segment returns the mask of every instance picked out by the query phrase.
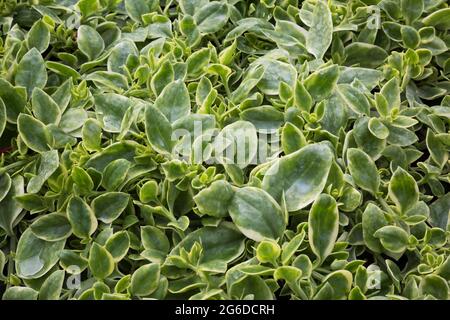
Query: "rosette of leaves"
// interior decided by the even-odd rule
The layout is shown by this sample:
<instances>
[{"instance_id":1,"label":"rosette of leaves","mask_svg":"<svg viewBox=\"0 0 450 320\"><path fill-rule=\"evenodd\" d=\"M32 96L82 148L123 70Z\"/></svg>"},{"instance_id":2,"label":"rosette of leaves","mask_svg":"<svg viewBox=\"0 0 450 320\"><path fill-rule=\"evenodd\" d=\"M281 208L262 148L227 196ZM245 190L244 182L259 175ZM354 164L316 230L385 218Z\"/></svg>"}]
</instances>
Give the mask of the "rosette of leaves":
<instances>
[{"instance_id":1,"label":"rosette of leaves","mask_svg":"<svg viewBox=\"0 0 450 320\"><path fill-rule=\"evenodd\" d=\"M450 8L445 0L326 1L322 0L211 1L207 0L150 1L144 0L90 0L70 1L49 0L32 2L10 1L0 3L0 294L3 299L280 299L448 299L450 274L449 240L450 54Z\"/></svg>"}]
</instances>

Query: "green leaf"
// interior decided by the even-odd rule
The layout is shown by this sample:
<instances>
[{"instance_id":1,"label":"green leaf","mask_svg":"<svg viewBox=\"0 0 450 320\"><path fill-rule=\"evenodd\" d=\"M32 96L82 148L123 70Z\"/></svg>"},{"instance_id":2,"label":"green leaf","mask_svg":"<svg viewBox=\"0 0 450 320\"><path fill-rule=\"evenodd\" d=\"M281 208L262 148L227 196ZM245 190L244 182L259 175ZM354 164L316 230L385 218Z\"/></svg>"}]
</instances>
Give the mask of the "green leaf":
<instances>
[{"instance_id":1,"label":"green leaf","mask_svg":"<svg viewBox=\"0 0 450 320\"><path fill-rule=\"evenodd\" d=\"M44 152L40 154L40 161L38 169L36 175L31 178L27 186L27 193L37 193L41 189L44 184L59 167L59 163L58 152L55 150Z\"/></svg>"},{"instance_id":2,"label":"green leaf","mask_svg":"<svg viewBox=\"0 0 450 320\"><path fill-rule=\"evenodd\" d=\"M252 123L258 131L265 132L270 132L278 129L284 122L284 114L275 108L271 106L260 106L258 107L254 107L243 111L240 115L243 120L247 121Z\"/></svg>"},{"instance_id":3,"label":"green leaf","mask_svg":"<svg viewBox=\"0 0 450 320\"><path fill-rule=\"evenodd\" d=\"M15 84L26 88L27 94L30 97L35 87L43 89L47 82L47 74L44 60L39 52L36 48L32 48L24 55L20 61L17 67L15 78Z\"/></svg>"},{"instance_id":4,"label":"green leaf","mask_svg":"<svg viewBox=\"0 0 450 320\"><path fill-rule=\"evenodd\" d=\"M380 240L374 236L375 232L384 227L387 226L387 221L384 215L382 210L370 202L363 213L362 218L362 224L364 241L367 247L374 252L381 253L383 250Z\"/></svg>"},{"instance_id":5,"label":"green leaf","mask_svg":"<svg viewBox=\"0 0 450 320\"><path fill-rule=\"evenodd\" d=\"M81 194L87 194L91 192L94 188L94 183L92 179L86 171L80 167L73 167L72 170L71 176L76 186L76 190Z\"/></svg>"},{"instance_id":6,"label":"green leaf","mask_svg":"<svg viewBox=\"0 0 450 320\"><path fill-rule=\"evenodd\" d=\"M433 130L428 129L427 132L426 139L426 143L427 147L430 152L430 155L433 160L441 167L448 161L449 155L447 150L449 149L444 146L444 145L436 136L432 131Z\"/></svg>"},{"instance_id":7,"label":"green leaf","mask_svg":"<svg viewBox=\"0 0 450 320\"><path fill-rule=\"evenodd\" d=\"M58 213L51 213L41 217L35 221L31 224L30 228L34 235L40 239L47 241L59 241L68 238L72 233L72 228L70 224L68 219L62 214Z\"/></svg>"},{"instance_id":8,"label":"green leaf","mask_svg":"<svg viewBox=\"0 0 450 320\"><path fill-rule=\"evenodd\" d=\"M196 11L197 11L204 6L208 4L209 0L180 0L179 2L182 12L187 15L194 15Z\"/></svg>"},{"instance_id":9,"label":"green leaf","mask_svg":"<svg viewBox=\"0 0 450 320\"><path fill-rule=\"evenodd\" d=\"M133 294L137 296L147 296L154 292L157 288L159 283L160 275L160 265L156 263L151 263L153 264L144 265L137 269L133 274L131 278L131 282L130 289Z\"/></svg>"},{"instance_id":10,"label":"green leaf","mask_svg":"<svg viewBox=\"0 0 450 320\"><path fill-rule=\"evenodd\" d=\"M322 263L328 255L332 252L338 234L339 222L339 215L336 202L333 197L326 194L321 194L315 201L313 204L308 217L308 236L311 247L312 250Z\"/></svg>"},{"instance_id":11,"label":"green leaf","mask_svg":"<svg viewBox=\"0 0 450 320\"><path fill-rule=\"evenodd\" d=\"M364 190L368 191L375 195L377 194L380 183L380 177L376 166L374 162L365 152L355 148L350 148L347 152L348 164L348 168L353 179L356 184L357 185Z\"/></svg>"},{"instance_id":12,"label":"green leaf","mask_svg":"<svg viewBox=\"0 0 450 320\"><path fill-rule=\"evenodd\" d=\"M9 174L5 172L0 172L0 204L2 201L8 193L12 184L12 180Z\"/></svg>"},{"instance_id":13,"label":"green leaf","mask_svg":"<svg viewBox=\"0 0 450 320\"><path fill-rule=\"evenodd\" d=\"M88 119L84 124L82 130L82 136L83 144L87 150L92 151L97 151L101 149L102 129L100 122L94 119Z\"/></svg>"},{"instance_id":14,"label":"green leaf","mask_svg":"<svg viewBox=\"0 0 450 320\"><path fill-rule=\"evenodd\" d=\"M127 231L123 230L116 233L108 239L105 245L105 248L109 251L113 258L115 262L119 262L120 261L125 257L128 252L130 245L130 239L129 235Z\"/></svg>"},{"instance_id":15,"label":"green leaf","mask_svg":"<svg viewBox=\"0 0 450 320\"><path fill-rule=\"evenodd\" d=\"M219 180L214 182L208 187L201 190L194 198L194 200L200 213L211 216L220 218L228 216L228 208L233 198L234 192L231 186L228 182L223 180Z\"/></svg>"},{"instance_id":16,"label":"green leaf","mask_svg":"<svg viewBox=\"0 0 450 320\"><path fill-rule=\"evenodd\" d=\"M163 113L159 109L152 105L147 105L145 113L145 130L147 138L152 148L159 152L164 153L171 153L173 145L172 136L172 128L170 123Z\"/></svg>"},{"instance_id":17,"label":"green leaf","mask_svg":"<svg viewBox=\"0 0 450 320\"><path fill-rule=\"evenodd\" d=\"M400 4L401 8L402 14L408 24L410 24L416 20L421 16L424 9L424 0L401 0Z\"/></svg>"},{"instance_id":18,"label":"green leaf","mask_svg":"<svg viewBox=\"0 0 450 320\"><path fill-rule=\"evenodd\" d=\"M36 48L40 53L44 52L48 48L50 40L50 32L48 27L43 20L37 20L33 25L27 35L26 41L27 43L28 49Z\"/></svg>"},{"instance_id":19,"label":"green leaf","mask_svg":"<svg viewBox=\"0 0 450 320\"><path fill-rule=\"evenodd\" d=\"M125 159L117 159L108 164L104 170L101 185L108 191L113 191L118 189L121 184L125 181L127 174L131 167L131 163Z\"/></svg>"},{"instance_id":20,"label":"green leaf","mask_svg":"<svg viewBox=\"0 0 450 320\"><path fill-rule=\"evenodd\" d=\"M91 247L89 254L89 258L88 262L90 271L92 272L93 276L99 279L104 279L110 275L114 270L115 266L113 258L106 248L94 242Z\"/></svg>"},{"instance_id":21,"label":"green leaf","mask_svg":"<svg viewBox=\"0 0 450 320\"><path fill-rule=\"evenodd\" d=\"M400 167L398 167L394 173L389 183L389 195L392 200L399 208L402 213L406 213L410 209L415 206L419 199L419 190L417 184L415 180L410 174Z\"/></svg>"},{"instance_id":22,"label":"green leaf","mask_svg":"<svg viewBox=\"0 0 450 320\"><path fill-rule=\"evenodd\" d=\"M327 178L332 162L333 156L328 146L321 144L315 144L306 146L299 150L277 160L266 172L262 182L262 188L270 194L276 200L280 203L283 192L286 200L286 206L288 211L295 211L305 207L317 199L325 186Z\"/></svg>"},{"instance_id":23,"label":"green leaf","mask_svg":"<svg viewBox=\"0 0 450 320\"><path fill-rule=\"evenodd\" d=\"M79 9L83 17L88 17L96 13L100 8L100 4L98 0L80 0L79 2L78 0L77 6Z\"/></svg>"},{"instance_id":24,"label":"green leaf","mask_svg":"<svg viewBox=\"0 0 450 320\"><path fill-rule=\"evenodd\" d=\"M286 83L290 86L294 85L296 77L296 70L289 64L277 60L267 59L258 60L256 66L260 65L264 67L264 72L262 77L258 83L257 82L257 86L264 94L271 95L275 95L279 94L280 83Z\"/></svg>"},{"instance_id":25,"label":"green leaf","mask_svg":"<svg viewBox=\"0 0 450 320\"><path fill-rule=\"evenodd\" d=\"M245 239L240 232L231 225L223 223L216 227L204 227L188 234L179 244L174 247L170 253L170 256L179 255L181 248L189 252L196 241L197 242L202 244L202 255L199 261L199 265L202 269L209 270L207 269L215 270L222 273L226 271L222 269L218 270L215 266L218 264L231 262L241 255L244 250L244 241Z\"/></svg>"},{"instance_id":26,"label":"green leaf","mask_svg":"<svg viewBox=\"0 0 450 320\"><path fill-rule=\"evenodd\" d=\"M135 21L138 22L142 22L142 15L146 14L150 12L150 3L149 1L141 0L125 0L125 7L126 11L131 18Z\"/></svg>"},{"instance_id":27,"label":"green leaf","mask_svg":"<svg viewBox=\"0 0 450 320\"><path fill-rule=\"evenodd\" d=\"M96 115L98 120L103 124L102 127L105 131L115 133L120 132L122 120L125 115L126 111L133 106L131 100L123 96L117 94L111 93L104 94L94 95L95 107Z\"/></svg>"},{"instance_id":28,"label":"green leaf","mask_svg":"<svg viewBox=\"0 0 450 320\"><path fill-rule=\"evenodd\" d=\"M373 235L380 240L381 243L384 248L394 253L402 253L406 248L408 244L408 233L402 229L398 227L394 226L384 226L376 231Z\"/></svg>"},{"instance_id":29,"label":"green leaf","mask_svg":"<svg viewBox=\"0 0 450 320\"><path fill-rule=\"evenodd\" d=\"M258 276L254 276L250 275L251 276L246 276L233 283L229 291L231 295L237 299L242 299L247 296L251 296L255 299L262 300L270 300L274 299L272 291L265 281Z\"/></svg>"},{"instance_id":30,"label":"green leaf","mask_svg":"<svg viewBox=\"0 0 450 320\"><path fill-rule=\"evenodd\" d=\"M331 94L334 89L336 84L339 77L339 69L337 65L332 65L320 69L316 71L307 77L304 82L304 86L314 100L318 101L322 100L326 98Z\"/></svg>"},{"instance_id":31,"label":"green leaf","mask_svg":"<svg viewBox=\"0 0 450 320\"><path fill-rule=\"evenodd\" d=\"M65 273L63 270L57 270L50 275L44 282L41 287L39 291L39 300L59 300L62 290L64 281Z\"/></svg>"},{"instance_id":32,"label":"green leaf","mask_svg":"<svg viewBox=\"0 0 450 320\"><path fill-rule=\"evenodd\" d=\"M381 121L377 118L372 118L369 120L368 127L369 131L375 136L379 139L385 139L388 137L389 133L389 129L384 125L382 121Z\"/></svg>"},{"instance_id":33,"label":"green leaf","mask_svg":"<svg viewBox=\"0 0 450 320\"><path fill-rule=\"evenodd\" d=\"M282 132L281 141L283 152L287 155L295 152L307 145L306 139L304 135L301 130L291 123L287 122L283 128Z\"/></svg>"},{"instance_id":34,"label":"green leaf","mask_svg":"<svg viewBox=\"0 0 450 320\"><path fill-rule=\"evenodd\" d=\"M450 209L450 192L439 198L430 205L430 216L429 220L432 226L440 227L441 229L445 230L447 227L449 219L449 215L448 213Z\"/></svg>"},{"instance_id":35,"label":"green leaf","mask_svg":"<svg viewBox=\"0 0 450 320\"><path fill-rule=\"evenodd\" d=\"M40 88L35 88L32 93L32 110L37 119L41 121L45 124L49 124L51 123L58 124L61 118L61 113L59 108L55 101L46 93Z\"/></svg>"},{"instance_id":36,"label":"green leaf","mask_svg":"<svg viewBox=\"0 0 450 320\"><path fill-rule=\"evenodd\" d=\"M14 234L13 229L16 219L21 214L22 208L19 202L15 200L16 195L17 196L23 195L24 191L24 182L22 176L18 175L11 179L10 187L6 194L0 202L0 226L7 234L11 236Z\"/></svg>"},{"instance_id":37,"label":"green leaf","mask_svg":"<svg viewBox=\"0 0 450 320\"><path fill-rule=\"evenodd\" d=\"M346 58L345 63L347 66L351 66L355 65L366 68L376 68L383 63L388 56L387 52L382 48L378 46L371 44L359 42L353 42L346 47L345 48L345 52Z\"/></svg>"},{"instance_id":38,"label":"green leaf","mask_svg":"<svg viewBox=\"0 0 450 320\"><path fill-rule=\"evenodd\" d=\"M181 21L180 22L180 30L182 34L186 36L188 45L193 46L197 44L200 40L201 39L201 35L198 29L194 19L193 17L189 15L185 15Z\"/></svg>"},{"instance_id":39,"label":"green leaf","mask_svg":"<svg viewBox=\"0 0 450 320\"><path fill-rule=\"evenodd\" d=\"M339 270L331 273L323 279L323 283L330 284L333 289L332 299L335 300L345 299L350 291L353 282L353 278L352 273L346 270Z\"/></svg>"},{"instance_id":40,"label":"green leaf","mask_svg":"<svg viewBox=\"0 0 450 320\"><path fill-rule=\"evenodd\" d=\"M195 12L194 17L196 23L199 31L203 33L214 33L220 30L224 27L228 20L229 16L228 6L226 3L222 3L218 1L213 1L203 6L197 11Z\"/></svg>"},{"instance_id":41,"label":"green leaf","mask_svg":"<svg viewBox=\"0 0 450 320\"><path fill-rule=\"evenodd\" d=\"M370 114L370 106L369 102L366 97L361 91L354 87L350 85L346 84L339 84L337 93L338 92L340 96L348 107L353 111L359 114L363 114L368 115Z\"/></svg>"},{"instance_id":42,"label":"green leaf","mask_svg":"<svg viewBox=\"0 0 450 320\"><path fill-rule=\"evenodd\" d=\"M151 78L150 85L151 88L154 93L159 96L165 87L169 84L173 82L174 82L174 70L171 61L167 60L163 63L162 63L159 69L153 77Z\"/></svg>"},{"instance_id":43,"label":"green leaf","mask_svg":"<svg viewBox=\"0 0 450 320\"><path fill-rule=\"evenodd\" d=\"M100 34L93 28L87 25L83 25L79 27L77 34L77 42L79 50L91 61L95 60L103 51L105 47L104 41Z\"/></svg>"},{"instance_id":44,"label":"green leaf","mask_svg":"<svg viewBox=\"0 0 450 320\"><path fill-rule=\"evenodd\" d=\"M13 87L9 82L2 78L0 78L0 97L4 104L7 100L7 108L5 103L6 113L6 118L8 122L16 123L17 118L20 113L24 111L27 100L27 92L25 88L21 87Z\"/></svg>"},{"instance_id":45,"label":"green leaf","mask_svg":"<svg viewBox=\"0 0 450 320\"><path fill-rule=\"evenodd\" d=\"M133 57L138 56L138 50L134 42L129 40L123 40L116 44L112 50L108 58L107 65L107 69L111 72L120 73L127 76L127 60Z\"/></svg>"},{"instance_id":46,"label":"green leaf","mask_svg":"<svg viewBox=\"0 0 450 320\"><path fill-rule=\"evenodd\" d=\"M177 80L167 85L158 97L155 102L154 107L158 109L167 119L171 123L189 114L191 110L189 94L185 85L183 81Z\"/></svg>"},{"instance_id":47,"label":"green leaf","mask_svg":"<svg viewBox=\"0 0 450 320\"><path fill-rule=\"evenodd\" d=\"M193 77L195 77L201 74L203 70L209 63L211 54L211 50L208 48L204 48L193 53L188 57L186 61L187 67L187 75Z\"/></svg>"},{"instance_id":48,"label":"green leaf","mask_svg":"<svg viewBox=\"0 0 450 320\"><path fill-rule=\"evenodd\" d=\"M129 199L129 195L125 193L119 192L107 192L99 196L94 199L91 204L94 212L97 219L105 223L111 223L118 218L128 205Z\"/></svg>"},{"instance_id":49,"label":"green leaf","mask_svg":"<svg viewBox=\"0 0 450 320\"><path fill-rule=\"evenodd\" d=\"M421 294L429 294L436 298L442 300L448 300L449 288L447 281L441 277L437 275L432 274L426 276L421 279L419 286L419 290Z\"/></svg>"},{"instance_id":50,"label":"green leaf","mask_svg":"<svg viewBox=\"0 0 450 320\"><path fill-rule=\"evenodd\" d=\"M163 260L167 255L170 249L170 243L165 233L161 230L156 227L150 226L142 226L141 229L141 238L142 244L145 249L147 253L151 253L152 256L157 256Z\"/></svg>"},{"instance_id":51,"label":"green leaf","mask_svg":"<svg viewBox=\"0 0 450 320\"><path fill-rule=\"evenodd\" d=\"M87 259L74 251L68 250L65 249L60 252L60 264L68 273L73 274L78 274L85 270L87 268L88 264L88 263Z\"/></svg>"},{"instance_id":52,"label":"green leaf","mask_svg":"<svg viewBox=\"0 0 450 320\"><path fill-rule=\"evenodd\" d=\"M19 133L21 137L27 146L34 151L39 152L45 152L51 149L51 145L53 145L53 138L50 132L46 126L40 121L28 115L24 114L20 114L17 120L17 124Z\"/></svg>"},{"instance_id":53,"label":"green leaf","mask_svg":"<svg viewBox=\"0 0 450 320\"><path fill-rule=\"evenodd\" d=\"M265 239L276 239L280 238L286 228L284 220L281 210L279 206L268 193L261 189L252 187L245 187L236 191L228 209L231 217L234 223L245 236L253 240L258 241Z\"/></svg>"},{"instance_id":54,"label":"green leaf","mask_svg":"<svg viewBox=\"0 0 450 320\"><path fill-rule=\"evenodd\" d=\"M307 34L306 41L306 46L309 52L314 55L318 59L322 59L325 53L330 45L332 41L333 30L333 26L332 15L329 7L327 3L323 1L318 1L314 7L313 11L309 30Z\"/></svg>"},{"instance_id":55,"label":"green leaf","mask_svg":"<svg viewBox=\"0 0 450 320\"><path fill-rule=\"evenodd\" d=\"M61 120L59 126L64 132L69 133L73 132L81 128L85 122L88 118L88 114L87 113L84 109L80 108L72 108L70 109L69 109L62 115Z\"/></svg>"},{"instance_id":56,"label":"green leaf","mask_svg":"<svg viewBox=\"0 0 450 320\"><path fill-rule=\"evenodd\" d=\"M139 194L139 198L141 202L146 203L157 199L157 196L159 191L157 182L153 180L150 180L145 183L141 188Z\"/></svg>"},{"instance_id":57,"label":"green leaf","mask_svg":"<svg viewBox=\"0 0 450 320\"><path fill-rule=\"evenodd\" d=\"M75 196L70 199L68 204L67 211L67 217L72 227L73 234L78 237L83 239L85 238L89 238L95 231L97 229L98 223L93 211L82 198Z\"/></svg>"},{"instance_id":58,"label":"green leaf","mask_svg":"<svg viewBox=\"0 0 450 320\"><path fill-rule=\"evenodd\" d=\"M2 297L2 300L37 300L38 296L38 292L31 288L14 286L16 287L11 287L5 290L5 291Z\"/></svg>"},{"instance_id":59,"label":"green leaf","mask_svg":"<svg viewBox=\"0 0 450 320\"><path fill-rule=\"evenodd\" d=\"M292 258L303 242L305 237L305 232L303 231L298 234L291 239L286 245L283 245L282 253L281 254L281 260L284 265L286 265L289 261Z\"/></svg>"},{"instance_id":60,"label":"green leaf","mask_svg":"<svg viewBox=\"0 0 450 320\"><path fill-rule=\"evenodd\" d=\"M65 244L65 240L55 241L50 242L42 240L36 237L30 229L27 229L20 238L17 247L15 262L15 267L18 276L23 279L37 279L41 277L45 274L58 262L60 253L63 249Z\"/></svg>"},{"instance_id":61,"label":"green leaf","mask_svg":"<svg viewBox=\"0 0 450 320\"><path fill-rule=\"evenodd\" d=\"M313 104L312 98L301 81L297 80L295 85L294 92L294 102L297 107L301 110L306 112L310 112L311 108L312 108Z\"/></svg>"},{"instance_id":62,"label":"green leaf","mask_svg":"<svg viewBox=\"0 0 450 320\"><path fill-rule=\"evenodd\" d=\"M448 20L448 16L450 13L450 8L443 8L441 9L433 12L423 19L422 21L425 25L432 26L440 30L448 30L450 27L450 23Z\"/></svg>"},{"instance_id":63,"label":"green leaf","mask_svg":"<svg viewBox=\"0 0 450 320\"><path fill-rule=\"evenodd\" d=\"M418 32L415 28L407 26L402 26L401 30L401 34L403 42L407 48L414 49L418 47L420 43L420 36Z\"/></svg>"},{"instance_id":64,"label":"green leaf","mask_svg":"<svg viewBox=\"0 0 450 320\"><path fill-rule=\"evenodd\" d=\"M275 266L276 266L276 262L279 257L281 253L281 249L277 243L273 241L269 240L262 240L258 245L256 249L256 256L259 262L264 263L271 263Z\"/></svg>"},{"instance_id":65,"label":"green leaf","mask_svg":"<svg viewBox=\"0 0 450 320\"><path fill-rule=\"evenodd\" d=\"M70 77L74 79L74 80L78 80L81 77L79 73L74 69L68 66L61 63L51 61L47 61L46 64L47 69L48 69L62 76L66 77Z\"/></svg>"}]
</instances>

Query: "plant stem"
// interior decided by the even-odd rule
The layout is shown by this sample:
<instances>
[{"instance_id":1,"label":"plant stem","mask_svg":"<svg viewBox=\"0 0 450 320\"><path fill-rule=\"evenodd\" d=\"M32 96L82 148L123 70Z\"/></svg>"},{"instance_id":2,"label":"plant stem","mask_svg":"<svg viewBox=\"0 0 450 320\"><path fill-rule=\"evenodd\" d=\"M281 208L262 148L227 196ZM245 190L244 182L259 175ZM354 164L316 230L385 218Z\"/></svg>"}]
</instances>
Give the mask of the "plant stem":
<instances>
[{"instance_id":1,"label":"plant stem","mask_svg":"<svg viewBox=\"0 0 450 320\"><path fill-rule=\"evenodd\" d=\"M10 247L8 263L7 286L6 288L8 289L11 285L11 283L10 278L14 271L14 259L17 243L17 237L14 235L13 234L10 238Z\"/></svg>"}]
</instances>

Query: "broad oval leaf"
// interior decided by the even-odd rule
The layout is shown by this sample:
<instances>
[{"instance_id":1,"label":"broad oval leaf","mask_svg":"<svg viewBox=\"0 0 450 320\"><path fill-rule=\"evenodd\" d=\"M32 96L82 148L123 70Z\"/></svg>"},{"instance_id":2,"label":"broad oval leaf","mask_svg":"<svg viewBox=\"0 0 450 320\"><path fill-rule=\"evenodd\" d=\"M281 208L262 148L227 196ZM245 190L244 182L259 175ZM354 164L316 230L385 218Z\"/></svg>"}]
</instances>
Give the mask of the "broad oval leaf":
<instances>
[{"instance_id":1,"label":"broad oval leaf","mask_svg":"<svg viewBox=\"0 0 450 320\"><path fill-rule=\"evenodd\" d=\"M108 164L104 170L101 185L108 191L113 191L118 189L121 184L125 181L127 174L131 167L131 163L125 159L117 159Z\"/></svg>"},{"instance_id":2,"label":"broad oval leaf","mask_svg":"<svg viewBox=\"0 0 450 320\"><path fill-rule=\"evenodd\" d=\"M3 300L37 300L39 292L31 288L27 287L14 286L14 287L7 288L3 294L2 299Z\"/></svg>"},{"instance_id":3,"label":"broad oval leaf","mask_svg":"<svg viewBox=\"0 0 450 320\"><path fill-rule=\"evenodd\" d=\"M379 239L374 236L375 232L388 224L388 223L384 215L383 211L373 204L369 203L363 213L362 218L362 225L364 242L369 249L377 253L382 253L383 249Z\"/></svg>"},{"instance_id":4,"label":"broad oval leaf","mask_svg":"<svg viewBox=\"0 0 450 320\"><path fill-rule=\"evenodd\" d=\"M39 88L34 88L31 99L32 103L32 108L33 112L37 119L41 120L45 124L49 124L51 123L58 124L61 118L61 112L59 107L53 99L49 95Z\"/></svg>"},{"instance_id":5,"label":"broad oval leaf","mask_svg":"<svg viewBox=\"0 0 450 320\"><path fill-rule=\"evenodd\" d=\"M15 78L15 84L26 88L27 94L30 98L35 87L43 89L47 82L47 74L44 60L39 52L36 48L32 48L24 55L20 61L17 67Z\"/></svg>"},{"instance_id":6,"label":"broad oval leaf","mask_svg":"<svg viewBox=\"0 0 450 320\"><path fill-rule=\"evenodd\" d=\"M39 152L44 152L50 150L53 143L53 137L47 127L40 121L28 115L24 114L20 114L17 120L17 124L19 133L21 137L27 146L34 151Z\"/></svg>"},{"instance_id":7,"label":"broad oval leaf","mask_svg":"<svg viewBox=\"0 0 450 320\"><path fill-rule=\"evenodd\" d=\"M224 27L228 20L229 13L227 4L217 1L213 1L205 5L195 12L194 17L195 21L200 32L205 33L213 33L218 31Z\"/></svg>"},{"instance_id":8,"label":"broad oval leaf","mask_svg":"<svg viewBox=\"0 0 450 320\"><path fill-rule=\"evenodd\" d=\"M159 284L160 272L160 265L156 263L146 265L142 266L136 270L133 274L131 278L131 282L130 289L133 294L137 296L147 296L154 292L157 288Z\"/></svg>"},{"instance_id":9,"label":"broad oval leaf","mask_svg":"<svg viewBox=\"0 0 450 320\"><path fill-rule=\"evenodd\" d=\"M105 47L105 44L103 39L97 31L93 28L87 25L83 25L78 28L77 39L78 47L89 59L91 61L97 58L103 51Z\"/></svg>"},{"instance_id":10,"label":"broad oval leaf","mask_svg":"<svg viewBox=\"0 0 450 320\"><path fill-rule=\"evenodd\" d=\"M350 148L347 152L348 164L348 168L354 181L359 187L376 195L380 184L380 177L376 166L374 162L365 152L355 148Z\"/></svg>"},{"instance_id":11,"label":"broad oval leaf","mask_svg":"<svg viewBox=\"0 0 450 320\"><path fill-rule=\"evenodd\" d=\"M41 53L45 51L48 48L50 40L50 33L49 28L45 22L42 19L35 22L28 33L26 41L29 49L35 48Z\"/></svg>"},{"instance_id":12,"label":"broad oval leaf","mask_svg":"<svg viewBox=\"0 0 450 320\"><path fill-rule=\"evenodd\" d=\"M171 123L189 114L191 110L189 94L185 84L180 80L176 80L165 87L154 103L154 107L158 109L167 119Z\"/></svg>"},{"instance_id":13,"label":"broad oval leaf","mask_svg":"<svg viewBox=\"0 0 450 320\"><path fill-rule=\"evenodd\" d=\"M89 254L89 258L88 262L90 270L95 277L99 279L104 279L110 275L114 270L115 264L112 256L107 249L94 242L91 247Z\"/></svg>"},{"instance_id":14,"label":"broad oval leaf","mask_svg":"<svg viewBox=\"0 0 450 320\"><path fill-rule=\"evenodd\" d=\"M339 77L339 69L337 65L332 65L320 69L316 71L307 77L304 82L305 87L311 96L315 101L319 101L324 99L331 95L331 94L334 89Z\"/></svg>"},{"instance_id":15,"label":"broad oval leaf","mask_svg":"<svg viewBox=\"0 0 450 320\"><path fill-rule=\"evenodd\" d=\"M374 233L374 237L379 238L383 247L391 252L396 253L402 253L406 248L408 244L408 235L406 231L399 227L395 226L384 226L378 230Z\"/></svg>"},{"instance_id":16,"label":"broad oval leaf","mask_svg":"<svg viewBox=\"0 0 450 320\"><path fill-rule=\"evenodd\" d=\"M128 205L129 199L129 195L125 193L119 192L107 192L95 198L92 202L92 207L94 212L97 219L105 223L111 223L118 218Z\"/></svg>"},{"instance_id":17,"label":"broad oval leaf","mask_svg":"<svg viewBox=\"0 0 450 320\"><path fill-rule=\"evenodd\" d=\"M67 208L67 217L72 227L73 234L82 239L90 237L95 231L97 229L98 223L93 211L83 199L79 197L75 196L70 199Z\"/></svg>"},{"instance_id":18,"label":"broad oval leaf","mask_svg":"<svg viewBox=\"0 0 450 320\"><path fill-rule=\"evenodd\" d=\"M228 214L228 208L233 198L234 192L231 186L228 182L223 180L219 180L214 182L208 187L201 190L194 198L196 204L200 213L215 217L226 217Z\"/></svg>"},{"instance_id":19,"label":"broad oval leaf","mask_svg":"<svg viewBox=\"0 0 450 320\"><path fill-rule=\"evenodd\" d=\"M54 241L50 242L42 240L36 237L30 229L27 229L22 235L19 240L17 247L15 262L16 271L18 276L24 279L37 279L45 274L58 262L60 253L63 249L65 244L65 240Z\"/></svg>"},{"instance_id":20,"label":"broad oval leaf","mask_svg":"<svg viewBox=\"0 0 450 320\"><path fill-rule=\"evenodd\" d=\"M234 260L241 255L244 250L244 243L245 237L233 226L222 222L218 227L204 227L190 233L176 246L172 250L169 255L178 255L182 247L189 252L195 242L201 243L203 251L199 264L204 270L214 266L218 263L228 263ZM220 271L224 272L225 270Z\"/></svg>"},{"instance_id":21,"label":"broad oval leaf","mask_svg":"<svg viewBox=\"0 0 450 320\"><path fill-rule=\"evenodd\" d=\"M277 160L267 171L264 176L262 183L262 188L268 192L272 197L280 203L283 193L286 201L286 207L288 211L295 211L303 208L315 201L325 186L330 168L332 163L333 155L328 146L324 144L314 144L306 146L299 150Z\"/></svg>"},{"instance_id":22,"label":"broad oval leaf","mask_svg":"<svg viewBox=\"0 0 450 320\"><path fill-rule=\"evenodd\" d=\"M398 206L402 213L406 213L409 209L415 206L419 199L419 190L417 184L415 180L410 174L400 167L398 167L394 173L389 183L389 195L392 200Z\"/></svg>"},{"instance_id":23,"label":"broad oval leaf","mask_svg":"<svg viewBox=\"0 0 450 320\"><path fill-rule=\"evenodd\" d=\"M31 224L30 228L35 236L42 240L49 241L59 241L68 238L72 233L72 228L70 224L68 219L62 214L58 213L51 213L41 217Z\"/></svg>"},{"instance_id":24,"label":"broad oval leaf","mask_svg":"<svg viewBox=\"0 0 450 320\"><path fill-rule=\"evenodd\" d=\"M94 96L95 106L96 115L98 120L102 122L103 126L101 127L106 131L115 133L120 132L122 119L125 115L126 111L132 106L132 102L129 98L113 93L102 93Z\"/></svg>"},{"instance_id":25,"label":"broad oval leaf","mask_svg":"<svg viewBox=\"0 0 450 320\"><path fill-rule=\"evenodd\" d=\"M236 191L230 204L228 210L233 222L244 235L249 238L256 241L261 241L266 238L271 239L279 239L284 232L285 226L284 218L280 207L270 195L265 191L261 189L252 187L244 187Z\"/></svg>"},{"instance_id":26,"label":"broad oval leaf","mask_svg":"<svg viewBox=\"0 0 450 320\"><path fill-rule=\"evenodd\" d=\"M128 252L130 245L130 239L129 235L127 231L123 230L116 233L108 239L105 245L105 248L109 251L113 258L115 262L118 262L124 258Z\"/></svg>"}]
</instances>

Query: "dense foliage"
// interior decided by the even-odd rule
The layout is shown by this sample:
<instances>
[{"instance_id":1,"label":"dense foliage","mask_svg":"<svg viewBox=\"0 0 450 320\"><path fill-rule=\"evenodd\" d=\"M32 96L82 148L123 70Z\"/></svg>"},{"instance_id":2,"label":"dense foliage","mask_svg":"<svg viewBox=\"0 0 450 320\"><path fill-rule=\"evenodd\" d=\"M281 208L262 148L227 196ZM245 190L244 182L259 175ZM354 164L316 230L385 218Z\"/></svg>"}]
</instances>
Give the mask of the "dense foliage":
<instances>
[{"instance_id":1,"label":"dense foliage","mask_svg":"<svg viewBox=\"0 0 450 320\"><path fill-rule=\"evenodd\" d=\"M0 178L0 296L9 299L448 299L450 274L449 215L450 80L450 8L446 0L249 0L78 0L0 0L0 122L1 149Z\"/></svg>"}]
</instances>

